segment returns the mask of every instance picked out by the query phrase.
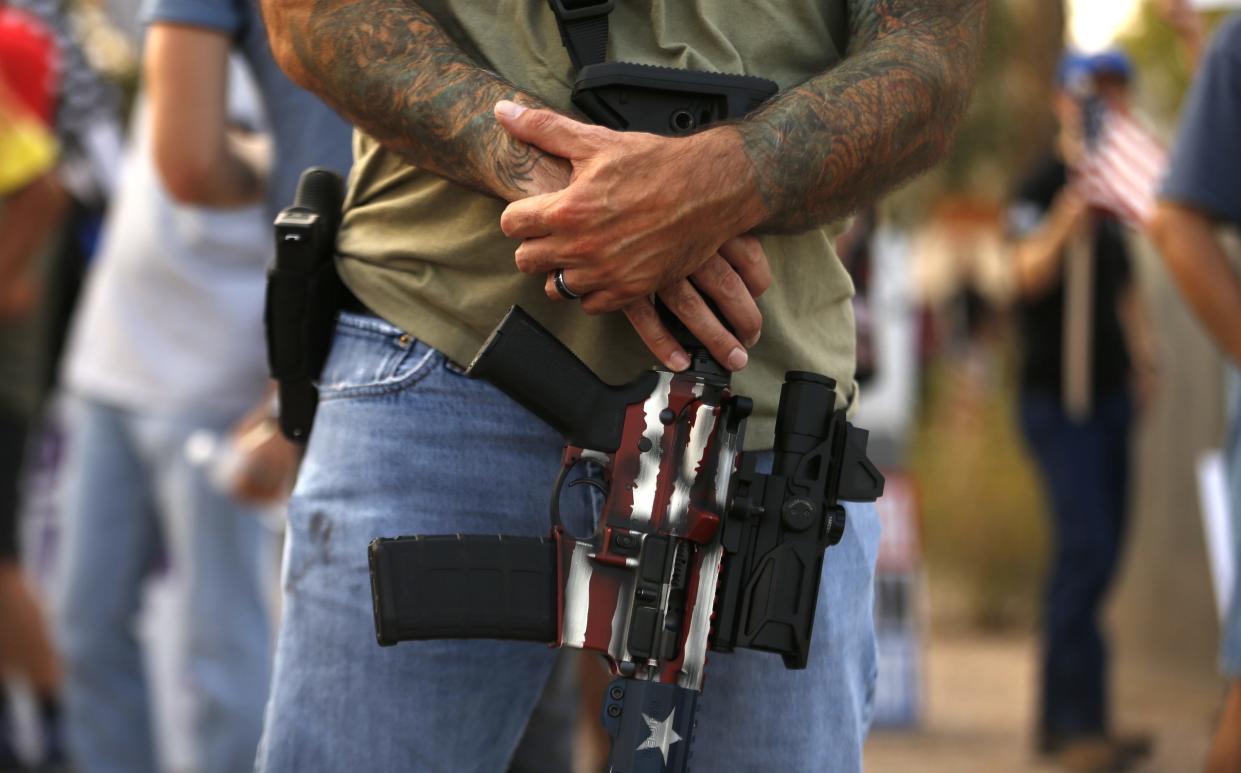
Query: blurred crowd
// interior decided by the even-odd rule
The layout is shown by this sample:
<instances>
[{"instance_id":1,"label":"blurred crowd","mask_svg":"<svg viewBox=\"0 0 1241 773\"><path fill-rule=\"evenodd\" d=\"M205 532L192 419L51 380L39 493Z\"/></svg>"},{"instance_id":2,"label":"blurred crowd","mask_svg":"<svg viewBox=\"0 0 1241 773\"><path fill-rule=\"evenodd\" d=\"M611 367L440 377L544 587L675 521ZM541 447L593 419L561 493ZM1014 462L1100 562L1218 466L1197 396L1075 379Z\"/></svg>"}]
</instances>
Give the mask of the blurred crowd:
<instances>
[{"instance_id":1,"label":"blurred crowd","mask_svg":"<svg viewBox=\"0 0 1241 773\"><path fill-rule=\"evenodd\" d=\"M1161 329L1150 307L1150 282L1169 276L1225 361L1222 409L1228 425L1207 442L1223 444L1229 503L1236 519L1241 469L1235 446L1239 412L1235 381L1241 320L1241 289L1232 234L1238 223L1235 138L1238 130L1238 18L1202 15L1186 2L1149 3L1178 46L1161 51L1161 68L1186 61L1194 78L1171 137L1138 107L1137 87L1141 72L1121 48L1088 55L1067 51L1058 58L1048 110L1054 118L1054 136L995 213L943 208L913 258L933 267L921 295L934 306L960 309L931 325L932 334L970 343L993 335L998 317L1009 323L1016 344L1014 418L1048 513L1045 587L1038 605L1040 660L1034 747L1039 754L1070 770L1120 770L1141 767L1153 751L1154 735L1124 727L1113 704L1114 643L1104 619L1133 536L1136 442L1157 400L1177 406L1173 412L1188 416L1182 397L1167 391L1174 370L1191 379L1216 378L1216 372L1191 359L1171 330ZM1239 620L1235 593L1221 623L1220 671L1230 685L1206 764L1208 771L1241 770L1235 637ZM1160 467L1187 470L1169 444L1157 454ZM962 463L962 479L973 489L982 465ZM996 515L1001 505L983 502L979 509ZM1194 503L1181 501L1176 509L1192 513ZM966 343L967 362L979 347ZM1225 551L1236 553L1236 531Z\"/></svg>"},{"instance_id":2,"label":"blurred crowd","mask_svg":"<svg viewBox=\"0 0 1241 773\"><path fill-rule=\"evenodd\" d=\"M0 6L0 442L0 670L35 698L35 730L20 744L10 691L0 691L0 770L154 771L164 769L239 771L253 768L270 681L273 620L271 520L292 488L300 451L278 432L262 329L266 271L272 257L271 221L292 200L299 172L313 165L346 174L351 162L350 128L318 100L291 84L272 61L257 6L231 2L170 2L136 10L115 5L101 21L98 8L34 0ZM49 435L57 436L53 565L41 604L18 560L24 472L37 461ZM514 771L571 766L548 749L572 750L560 729L577 708L573 662L548 690L560 703L535 715L528 750L514 760ZM110 47L129 51L139 71L104 74L84 53L85 13ZM162 575L171 601L152 629L139 630L149 582ZM151 674L154 646L170 651L172 700L158 701Z\"/></svg>"},{"instance_id":3,"label":"blurred crowd","mask_svg":"<svg viewBox=\"0 0 1241 773\"><path fill-rule=\"evenodd\" d=\"M274 517L296 481L299 449L279 434L262 333L265 273L272 258L271 220L292 199L298 173L314 165L347 174L351 163L350 128L329 109L291 84L272 62L262 22L253 6L231 0L156 0L141 15L116 3L104 10L53 0L0 0L0 675L20 684L37 709L34 743L18 743L12 690L0 691L0 770L144 772L169 768L146 665L149 640L135 630L149 577L166 574L176 603L158 631L174 655L191 771L251 770L262 727L271 669ZM1232 367L1228 460L1234 518L1241 518L1241 280L1222 229L1241 227L1241 18L1226 19L1213 31L1184 3L1161 4L1197 72L1174 142L1150 129L1132 100L1135 66L1123 53L1065 54L1053 74L1056 138L1002 208L1004 278L1020 340L1018 424L1046 492L1052 537L1041 619L1043 648L1036 751L1069 770L1124 770L1150 753L1151 737L1117 726L1109 702L1109 646L1100 618L1126 545L1133 427L1178 353L1165 350L1136 285L1135 253L1153 246ZM564 658L529 728L512 770L572 770L579 681L598 681L591 668ZM37 591L22 560L23 482L40 463L57 467L54 575ZM1241 771L1241 592L1233 592L1222 645L1221 672L1230 685L1207 765L1211 772ZM866 299L876 268L869 259L880 211L860 215L839 249L859 289L859 380L881 368ZM58 439L52 461L43 453L52 434Z\"/></svg>"}]
</instances>

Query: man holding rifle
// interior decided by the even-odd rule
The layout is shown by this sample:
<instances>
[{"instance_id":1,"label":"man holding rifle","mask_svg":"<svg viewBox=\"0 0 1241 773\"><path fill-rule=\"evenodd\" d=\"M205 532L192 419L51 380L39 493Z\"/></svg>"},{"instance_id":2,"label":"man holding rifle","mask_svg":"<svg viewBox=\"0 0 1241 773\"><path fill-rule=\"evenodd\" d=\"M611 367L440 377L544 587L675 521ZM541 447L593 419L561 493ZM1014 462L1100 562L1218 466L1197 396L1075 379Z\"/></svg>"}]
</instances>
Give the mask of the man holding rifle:
<instances>
[{"instance_id":1,"label":"man holding rifle","mask_svg":"<svg viewBox=\"0 0 1241 773\"><path fill-rule=\"evenodd\" d=\"M365 546L373 536L421 533L546 533L546 497L556 473L562 439L494 388L460 374L508 306L518 302L608 381L625 382L653 362L643 345L673 371L689 366L687 354L661 323L651 299L656 294L736 377L736 390L756 400L746 440L753 449L770 448L779 383L786 369L816 370L849 385L854 371L850 281L832 251L829 224L931 164L942 155L967 101L984 17L984 0L755 1L673 5L620 2L612 15L611 52L615 60L764 76L784 91L744 119L678 138L612 131L567 117L571 72L550 7L539 1L469 4L452 0L265 0L276 61L296 80L321 95L358 126L355 168L337 243L340 275L359 301L343 313L320 383L320 407L291 509L285 572L285 611L260 770L500 770L511 752L553 659L541 646L504 642L422 642L382 651L372 642ZM858 770L875 672L870 589L879 528L872 508L852 507L844 540L826 562L815 645L807 674L787 673L777 659L746 652L712 661L710 693L700 708L694 767L740 770ZM578 489L585 510L598 505Z\"/></svg>"}]
</instances>

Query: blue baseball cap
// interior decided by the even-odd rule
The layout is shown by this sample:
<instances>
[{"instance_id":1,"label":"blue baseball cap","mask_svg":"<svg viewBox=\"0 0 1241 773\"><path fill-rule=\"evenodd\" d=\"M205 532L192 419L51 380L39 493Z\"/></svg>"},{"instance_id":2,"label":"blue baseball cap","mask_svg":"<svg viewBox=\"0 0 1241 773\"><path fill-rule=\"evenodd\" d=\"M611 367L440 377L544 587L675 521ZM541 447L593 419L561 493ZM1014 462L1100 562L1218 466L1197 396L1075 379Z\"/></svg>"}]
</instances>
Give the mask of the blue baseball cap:
<instances>
[{"instance_id":1,"label":"blue baseball cap","mask_svg":"<svg viewBox=\"0 0 1241 773\"><path fill-rule=\"evenodd\" d=\"M1060 88L1072 91L1078 91L1093 74L1092 58L1079 52L1067 51L1061 56L1056 75L1056 83Z\"/></svg>"},{"instance_id":2,"label":"blue baseball cap","mask_svg":"<svg viewBox=\"0 0 1241 773\"><path fill-rule=\"evenodd\" d=\"M1117 76L1126 81L1131 80L1133 75L1133 66L1129 56L1119 49L1114 49L1093 55L1089 60L1089 69L1094 76L1109 75Z\"/></svg>"}]
</instances>

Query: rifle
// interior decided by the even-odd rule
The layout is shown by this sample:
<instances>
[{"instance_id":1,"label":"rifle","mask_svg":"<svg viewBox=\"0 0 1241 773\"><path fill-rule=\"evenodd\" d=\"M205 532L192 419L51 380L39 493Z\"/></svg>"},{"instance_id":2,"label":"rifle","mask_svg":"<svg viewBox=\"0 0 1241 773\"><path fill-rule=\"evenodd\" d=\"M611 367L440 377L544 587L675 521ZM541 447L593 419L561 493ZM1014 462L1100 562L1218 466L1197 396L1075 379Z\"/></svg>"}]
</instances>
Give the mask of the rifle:
<instances>
[{"instance_id":1,"label":"rifle","mask_svg":"<svg viewBox=\"0 0 1241 773\"><path fill-rule=\"evenodd\" d=\"M568 438L551 504L551 532L547 538L470 535L415 536L373 540L369 549L376 631L381 646L414 639L491 638L536 641L594 651L605 657L615 675L603 700L603 722L612 741L609 770L619 773L658 773L687 771L698 695L702 688L707 653L744 647L780 654L788 668L806 667L825 549L839 542L845 528L845 512L838 501L872 501L882 494L883 478L865 456L867 433L850 425L836 403L834 380L817 374L789 371L781 388L771 474L757 473L753 457L740 452L752 401L729 391L730 376L701 345L689 345L692 367L678 374L657 368L620 387L606 384L521 308L513 306L467 370L497 386ZM597 463L603 474L590 482L606 494L594 536L581 540L568 533L559 515L560 492L571 471L582 460Z\"/></svg>"}]
</instances>

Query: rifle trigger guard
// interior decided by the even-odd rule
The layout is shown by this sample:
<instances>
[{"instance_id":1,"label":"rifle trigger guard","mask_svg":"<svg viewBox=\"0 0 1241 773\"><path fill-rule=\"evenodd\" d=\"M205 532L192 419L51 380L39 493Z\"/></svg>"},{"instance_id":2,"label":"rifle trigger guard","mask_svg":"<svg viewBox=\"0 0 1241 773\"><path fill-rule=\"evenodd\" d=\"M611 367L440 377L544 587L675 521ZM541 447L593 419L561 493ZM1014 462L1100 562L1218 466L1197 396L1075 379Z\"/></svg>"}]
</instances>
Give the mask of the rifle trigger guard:
<instances>
[{"instance_id":1,"label":"rifle trigger guard","mask_svg":"<svg viewBox=\"0 0 1241 773\"><path fill-rule=\"evenodd\" d=\"M583 461L595 461L578 453L568 454L564 457L560 471L553 485L550 507L550 519L553 529L561 529L569 533L565 526L561 515L560 504L561 493L565 487L566 480L574 468ZM609 493L609 488L606 482L593 477L583 477L568 483L570 489L582 485L588 486L597 490L606 498Z\"/></svg>"},{"instance_id":2,"label":"rifle trigger guard","mask_svg":"<svg viewBox=\"0 0 1241 773\"><path fill-rule=\"evenodd\" d=\"M571 471L576 464L576 460L575 462L563 464L559 473L553 485L550 507L550 520L553 530L564 530L564 525L561 517L560 508L560 496L566 480Z\"/></svg>"},{"instance_id":3,"label":"rifle trigger guard","mask_svg":"<svg viewBox=\"0 0 1241 773\"><path fill-rule=\"evenodd\" d=\"M589 486L597 490L606 498L609 493L609 489L605 483L595 478L581 478L570 483L568 488L584 485Z\"/></svg>"}]
</instances>

